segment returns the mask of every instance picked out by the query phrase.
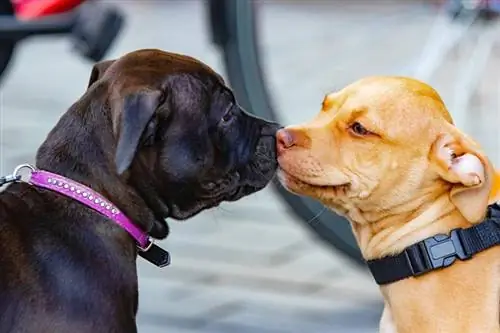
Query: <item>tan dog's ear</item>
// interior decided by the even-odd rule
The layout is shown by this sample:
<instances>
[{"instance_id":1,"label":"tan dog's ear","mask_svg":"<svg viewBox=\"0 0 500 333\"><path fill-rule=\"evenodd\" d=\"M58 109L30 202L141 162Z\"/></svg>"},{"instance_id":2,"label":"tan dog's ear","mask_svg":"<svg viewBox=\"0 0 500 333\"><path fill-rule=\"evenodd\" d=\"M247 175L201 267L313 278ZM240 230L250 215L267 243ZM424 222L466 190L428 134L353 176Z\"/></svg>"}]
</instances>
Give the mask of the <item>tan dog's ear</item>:
<instances>
[{"instance_id":1,"label":"tan dog's ear","mask_svg":"<svg viewBox=\"0 0 500 333\"><path fill-rule=\"evenodd\" d=\"M450 132L439 136L431 148L430 157L431 164L435 167L440 177L453 185L450 194L450 199L460 212L469 222L474 223L478 222L484 217L489 200L490 192L494 181L495 173L492 164L480 150L476 143L454 128Z\"/></svg>"},{"instance_id":2,"label":"tan dog's ear","mask_svg":"<svg viewBox=\"0 0 500 333\"><path fill-rule=\"evenodd\" d=\"M115 61L116 60L105 60L107 61L102 61L98 63L94 64L94 65L92 69L87 88L89 87L103 76L106 71Z\"/></svg>"}]
</instances>

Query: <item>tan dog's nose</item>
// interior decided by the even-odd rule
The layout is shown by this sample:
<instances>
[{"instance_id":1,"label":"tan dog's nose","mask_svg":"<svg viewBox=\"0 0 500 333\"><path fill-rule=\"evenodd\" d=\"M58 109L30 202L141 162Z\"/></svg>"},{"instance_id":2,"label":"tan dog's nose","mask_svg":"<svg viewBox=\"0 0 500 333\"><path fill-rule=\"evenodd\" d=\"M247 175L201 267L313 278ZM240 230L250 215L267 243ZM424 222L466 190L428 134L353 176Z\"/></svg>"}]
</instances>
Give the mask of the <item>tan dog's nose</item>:
<instances>
[{"instance_id":1,"label":"tan dog's nose","mask_svg":"<svg viewBox=\"0 0 500 333\"><path fill-rule=\"evenodd\" d=\"M294 146L306 146L308 141L308 136L302 131L298 129L287 128L283 128L278 130L276 136L277 145L277 149L278 153L280 153Z\"/></svg>"},{"instance_id":2,"label":"tan dog's nose","mask_svg":"<svg viewBox=\"0 0 500 333\"><path fill-rule=\"evenodd\" d=\"M289 130L283 128L279 130L278 130L276 134L278 151L287 149L288 148L294 145L294 138L292 134L291 134Z\"/></svg>"}]
</instances>

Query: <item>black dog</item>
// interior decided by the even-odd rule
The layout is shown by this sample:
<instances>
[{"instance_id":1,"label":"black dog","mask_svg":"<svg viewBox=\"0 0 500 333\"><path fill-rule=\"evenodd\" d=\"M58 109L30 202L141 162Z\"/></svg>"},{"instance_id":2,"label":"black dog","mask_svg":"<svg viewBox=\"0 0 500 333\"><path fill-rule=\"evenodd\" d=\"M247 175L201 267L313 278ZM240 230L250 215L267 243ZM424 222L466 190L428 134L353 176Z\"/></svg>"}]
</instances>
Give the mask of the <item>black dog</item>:
<instances>
[{"instance_id":1,"label":"black dog","mask_svg":"<svg viewBox=\"0 0 500 333\"><path fill-rule=\"evenodd\" d=\"M278 126L247 114L239 106L219 75L205 65L192 58L155 50L139 50L116 60L99 63L93 68L87 92L65 113L39 149L36 160L36 168L59 174L89 187L111 201L135 223L152 237L162 239L169 233L165 218L182 220L224 201L233 201L264 188L271 179L277 167L274 136ZM136 263L136 244L132 237L114 222L81 203L52 191L19 182L9 186L0 196L0 333L32 332L41 333L115 332L119 333L136 332L135 318L138 306Z\"/></svg>"}]
</instances>

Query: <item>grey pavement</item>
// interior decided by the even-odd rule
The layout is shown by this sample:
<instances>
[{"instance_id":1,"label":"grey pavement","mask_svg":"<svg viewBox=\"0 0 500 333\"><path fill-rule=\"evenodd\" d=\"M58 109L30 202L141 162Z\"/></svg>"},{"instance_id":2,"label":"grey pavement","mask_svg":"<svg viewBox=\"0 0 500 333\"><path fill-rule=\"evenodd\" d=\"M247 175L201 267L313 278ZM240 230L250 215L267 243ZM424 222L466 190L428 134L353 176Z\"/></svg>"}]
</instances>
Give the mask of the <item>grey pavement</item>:
<instances>
[{"instance_id":1,"label":"grey pavement","mask_svg":"<svg viewBox=\"0 0 500 333\"><path fill-rule=\"evenodd\" d=\"M321 333L333 332L362 333L376 331L382 305L378 289L367 274L321 243L307 231L271 189L265 189L255 195L201 214L184 223L171 222L171 235L160 244L170 251L173 257L171 266L160 270L142 261L138 260L140 297L139 324L140 332L149 333L169 332L182 333L296 333L300 332ZM286 122L303 121L315 113L324 94L364 75L394 73L408 64L432 18L422 7L397 7L394 1L386 1L386 10L380 13L352 8L368 2L338 2L346 5L333 8L325 1L259 1L263 6L261 31L266 49L264 64L269 74L272 95ZM37 147L60 116L84 91L92 67L72 53L67 41L58 37L28 40L18 49L15 60L1 90L1 141L0 174L5 174L18 164L32 161ZM196 0L144 1L119 1L128 16L127 27L109 56L114 57L138 48L153 47L188 54L200 59L223 74L223 67L217 50L209 43L203 2ZM491 137L482 133L491 124L472 126L484 144L489 144ZM498 82L491 82L482 93L488 95L498 91ZM487 100L489 107L499 107L495 95ZM487 103L475 101L479 108ZM492 68L498 69L498 62L494 62ZM489 145L492 155L496 147Z\"/></svg>"}]
</instances>

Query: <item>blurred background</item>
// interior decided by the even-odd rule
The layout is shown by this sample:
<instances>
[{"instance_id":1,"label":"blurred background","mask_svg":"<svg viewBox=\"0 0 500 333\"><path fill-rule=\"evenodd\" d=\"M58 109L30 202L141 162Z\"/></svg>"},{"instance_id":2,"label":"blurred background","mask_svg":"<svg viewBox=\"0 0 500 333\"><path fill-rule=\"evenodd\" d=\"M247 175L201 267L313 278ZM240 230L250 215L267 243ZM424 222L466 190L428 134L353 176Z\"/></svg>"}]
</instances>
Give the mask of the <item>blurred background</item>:
<instances>
[{"instance_id":1,"label":"blurred background","mask_svg":"<svg viewBox=\"0 0 500 333\"><path fill-rule=\"evenodd\" d=\"M500 149L498 131L500 103L500 56L498 22L499 1L361 0L236 0L207 2L200 0L115 0L98 2L119 10L124 22L111 46L89 51L93 38L99 41L112 28L94 29L104 11L90 11L76 17L64 17L50 23L66 25L58 34L31 38L4 36L2 32L10 22L0 20L0 62L3 48L11 47L15 39L23 39L16 45L0 87L0 175L9 174L16 165L33 161L37 148L61 115L84 92L94 60L117 57L138 48L158 48L197 57L224 75L248 111L288 124L307 120L318 112L324 95L364 76L380 74L411 75L430 83L443 95L458 126L480 142L494 163L498 166ZM378 290L361 262L347 224L318 205L286 195L278 186L273 185L250 197L207 211L184 223L170 222L171 235L160 244L172 254L172 266L159 269L139 259L140 301L139 332L222 333L375 332L383 305ZM25 11L17 13L18 18L33 22L42 16ZM0 1L0 15L9 16L9 10L2 10Z\"/></svg>"}]
</instances>

